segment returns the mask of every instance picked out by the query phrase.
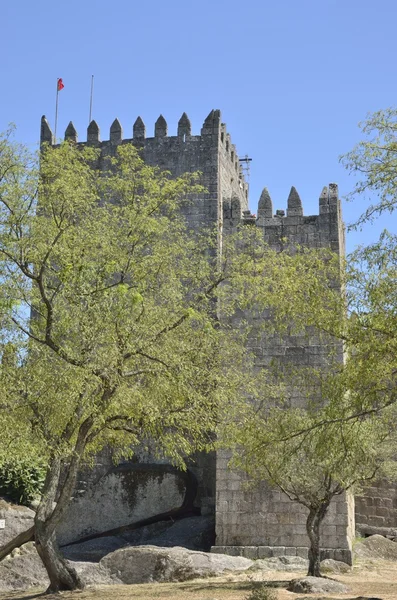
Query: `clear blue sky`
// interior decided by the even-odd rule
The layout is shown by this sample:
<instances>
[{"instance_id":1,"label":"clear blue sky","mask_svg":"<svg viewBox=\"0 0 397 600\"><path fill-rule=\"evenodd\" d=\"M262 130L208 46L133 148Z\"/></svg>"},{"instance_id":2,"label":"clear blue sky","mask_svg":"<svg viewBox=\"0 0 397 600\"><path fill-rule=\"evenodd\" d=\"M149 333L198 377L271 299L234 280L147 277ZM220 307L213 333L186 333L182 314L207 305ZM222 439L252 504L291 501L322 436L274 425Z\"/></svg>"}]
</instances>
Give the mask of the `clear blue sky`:
<instances>
[{"instance_id":1,"label":"clear blue sky","mask_svg":"<svg viewBox=\"0 0 397 600\"><path fill-rule=\"evenodd\" d=\"M2 3L0 48L2 59L2 82L0 100L0 131L10 122L16 122L18 139L29 144L38 143L40 116L45 113L53 126L56 78L62 76L65 87L60 94L58 134L62 134L69 120L73 120L81 140L85 140L89 109L90 75L95 75L93 116L100 126L102 139L108 139L109 127L116 115L122 123L125 137L132 137L132 124L139 114L144 119L148 137L160 112L167 119L171 136L175 134L177 121L184 110L190 117L194 134L198 134L203 120L212 108L219 108L240 156L247 154L252 157L250 181L250 207L255 213L261 189L267 185L276 208L285 208L290 186L295 185L303 200L305 215L318 212L318 197L324 184L337 181L342 196L350 192L354 182L338 163L338 156L352 148L361 136L356 124L369 112L395 104L397 99L396 50L397 3L393 0L239 0L112 0L6 0ZM375 238L380 228L379 224L349 236L349 248ZM360 212L360 203L344 206L345 219L349 222ZM392 229L390 217L384 221Z\"/></svg>"}]
</instances>

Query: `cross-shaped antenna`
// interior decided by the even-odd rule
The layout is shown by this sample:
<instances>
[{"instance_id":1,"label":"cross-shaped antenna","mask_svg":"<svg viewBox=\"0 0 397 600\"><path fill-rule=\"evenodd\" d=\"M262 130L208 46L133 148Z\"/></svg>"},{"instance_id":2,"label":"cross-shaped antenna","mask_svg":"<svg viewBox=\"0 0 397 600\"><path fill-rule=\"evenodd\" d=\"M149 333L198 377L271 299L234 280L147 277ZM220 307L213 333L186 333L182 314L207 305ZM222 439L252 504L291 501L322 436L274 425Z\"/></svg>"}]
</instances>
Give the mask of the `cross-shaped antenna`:
<instances>
[{"instance_id":1,"label":"cross-shaped antenna","mask_svg":"<svg viewBox=\"0 0 397 600\"><path fill-rule=\"evenodd\" d=\"M252 158L249 158L247 154L243 158L239 158L239 161L242 167L243 172L247 180L248 180L250 173L250 164L248 163L252 162Z\"/></svg>"}]
</instances>

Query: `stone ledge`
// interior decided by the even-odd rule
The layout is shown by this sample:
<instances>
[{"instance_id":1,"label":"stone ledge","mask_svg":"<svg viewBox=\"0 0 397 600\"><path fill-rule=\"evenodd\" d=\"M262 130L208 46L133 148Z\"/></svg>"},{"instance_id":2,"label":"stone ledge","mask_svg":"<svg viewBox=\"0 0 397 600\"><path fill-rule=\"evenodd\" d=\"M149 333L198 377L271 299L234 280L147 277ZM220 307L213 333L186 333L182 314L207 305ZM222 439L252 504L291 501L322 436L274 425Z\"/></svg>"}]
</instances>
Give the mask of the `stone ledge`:
<instances>
[{"instance_id":1,"label":"stone ledge","mask_svg":"<svg viewBox=\"0 0 397 600\"><path fill-rule=\"evenodd\" d=\"M268 546L211 546L211 553L225 554L232 556L240 556L254 560L273 557L288 556L299 556L304 558L308 558L308 547L302 547ZM344 562L351 566L352 564L352 551L347 549L324 548L321 552L321 560L328 559L332 559Z\"/></svg>"}]
</instances>

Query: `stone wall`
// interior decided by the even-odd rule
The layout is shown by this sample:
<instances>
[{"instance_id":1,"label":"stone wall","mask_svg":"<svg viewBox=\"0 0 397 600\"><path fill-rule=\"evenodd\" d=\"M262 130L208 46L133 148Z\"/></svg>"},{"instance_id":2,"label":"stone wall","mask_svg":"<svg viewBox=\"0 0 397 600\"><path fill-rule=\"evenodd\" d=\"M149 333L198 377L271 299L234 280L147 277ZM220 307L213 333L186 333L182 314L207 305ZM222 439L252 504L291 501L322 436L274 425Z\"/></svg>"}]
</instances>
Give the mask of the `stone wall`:
<instances>
[{"instance_id":1,"label":"stone wall","mask_svg":"<svg viewBox=\"0 0 397 600\"><path fill-rule=\"evenodd\" d=\"M269 556L296 555L304 557L308 555L309 540L306 533L307 508L290 500L287 496L278 490L270 487L264 482L258 487L247 490L244 485L247 476L229 470L227 466L230 458L227 452L218 452L217 459L216 545L210 551L245 556L249 558L264 558ZM321 529L323 557L341 560L351 564L352 556L351 552L354 535L354 499L350 496L343 495L334 497Z\"/></svg>"},{"instance_id":2,"label":"stone wall","mask_svg":"<svg viewBox=\"0 0 397 600\"><path fill-rule=\"evenodd\" d=\"M370 486L365 487L360 494L355 497L355 517L357 525L357 530L361 532L362 526L378 527L385 528L397 528L397 484L386 480L382 480L377 482L373 482Z\"/></svg>"}]
</instances>

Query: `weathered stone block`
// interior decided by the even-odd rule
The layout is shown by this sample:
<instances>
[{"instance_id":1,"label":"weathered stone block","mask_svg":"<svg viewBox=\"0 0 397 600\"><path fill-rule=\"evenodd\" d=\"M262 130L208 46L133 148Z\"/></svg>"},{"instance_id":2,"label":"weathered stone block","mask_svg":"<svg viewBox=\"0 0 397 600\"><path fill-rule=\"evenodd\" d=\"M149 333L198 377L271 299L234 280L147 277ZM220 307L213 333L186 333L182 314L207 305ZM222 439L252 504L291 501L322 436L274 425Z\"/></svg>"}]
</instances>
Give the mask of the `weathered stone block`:
<instances>
[{"instance_id":1,"label":"weathered stone block","mask_svg":"<svg viewBox=\"0 0 397 600\"><path fill-rule=\"evenodd\" d=\"M268 558L272 556L272 548L269 546L259 546L258 549L258 557L259 559Z\"/></svg>"},{"instance_id":2,"label":"weathered stone block","mask_svg":"<svg viewBox=\"0 0 397 600\"><path fill-rule=\"evenodd\" d=\"M245 546L243 550L243 556L250 559L255 560L259 558L258 553L258 546Z\"/></svg>"}]
</instances>

